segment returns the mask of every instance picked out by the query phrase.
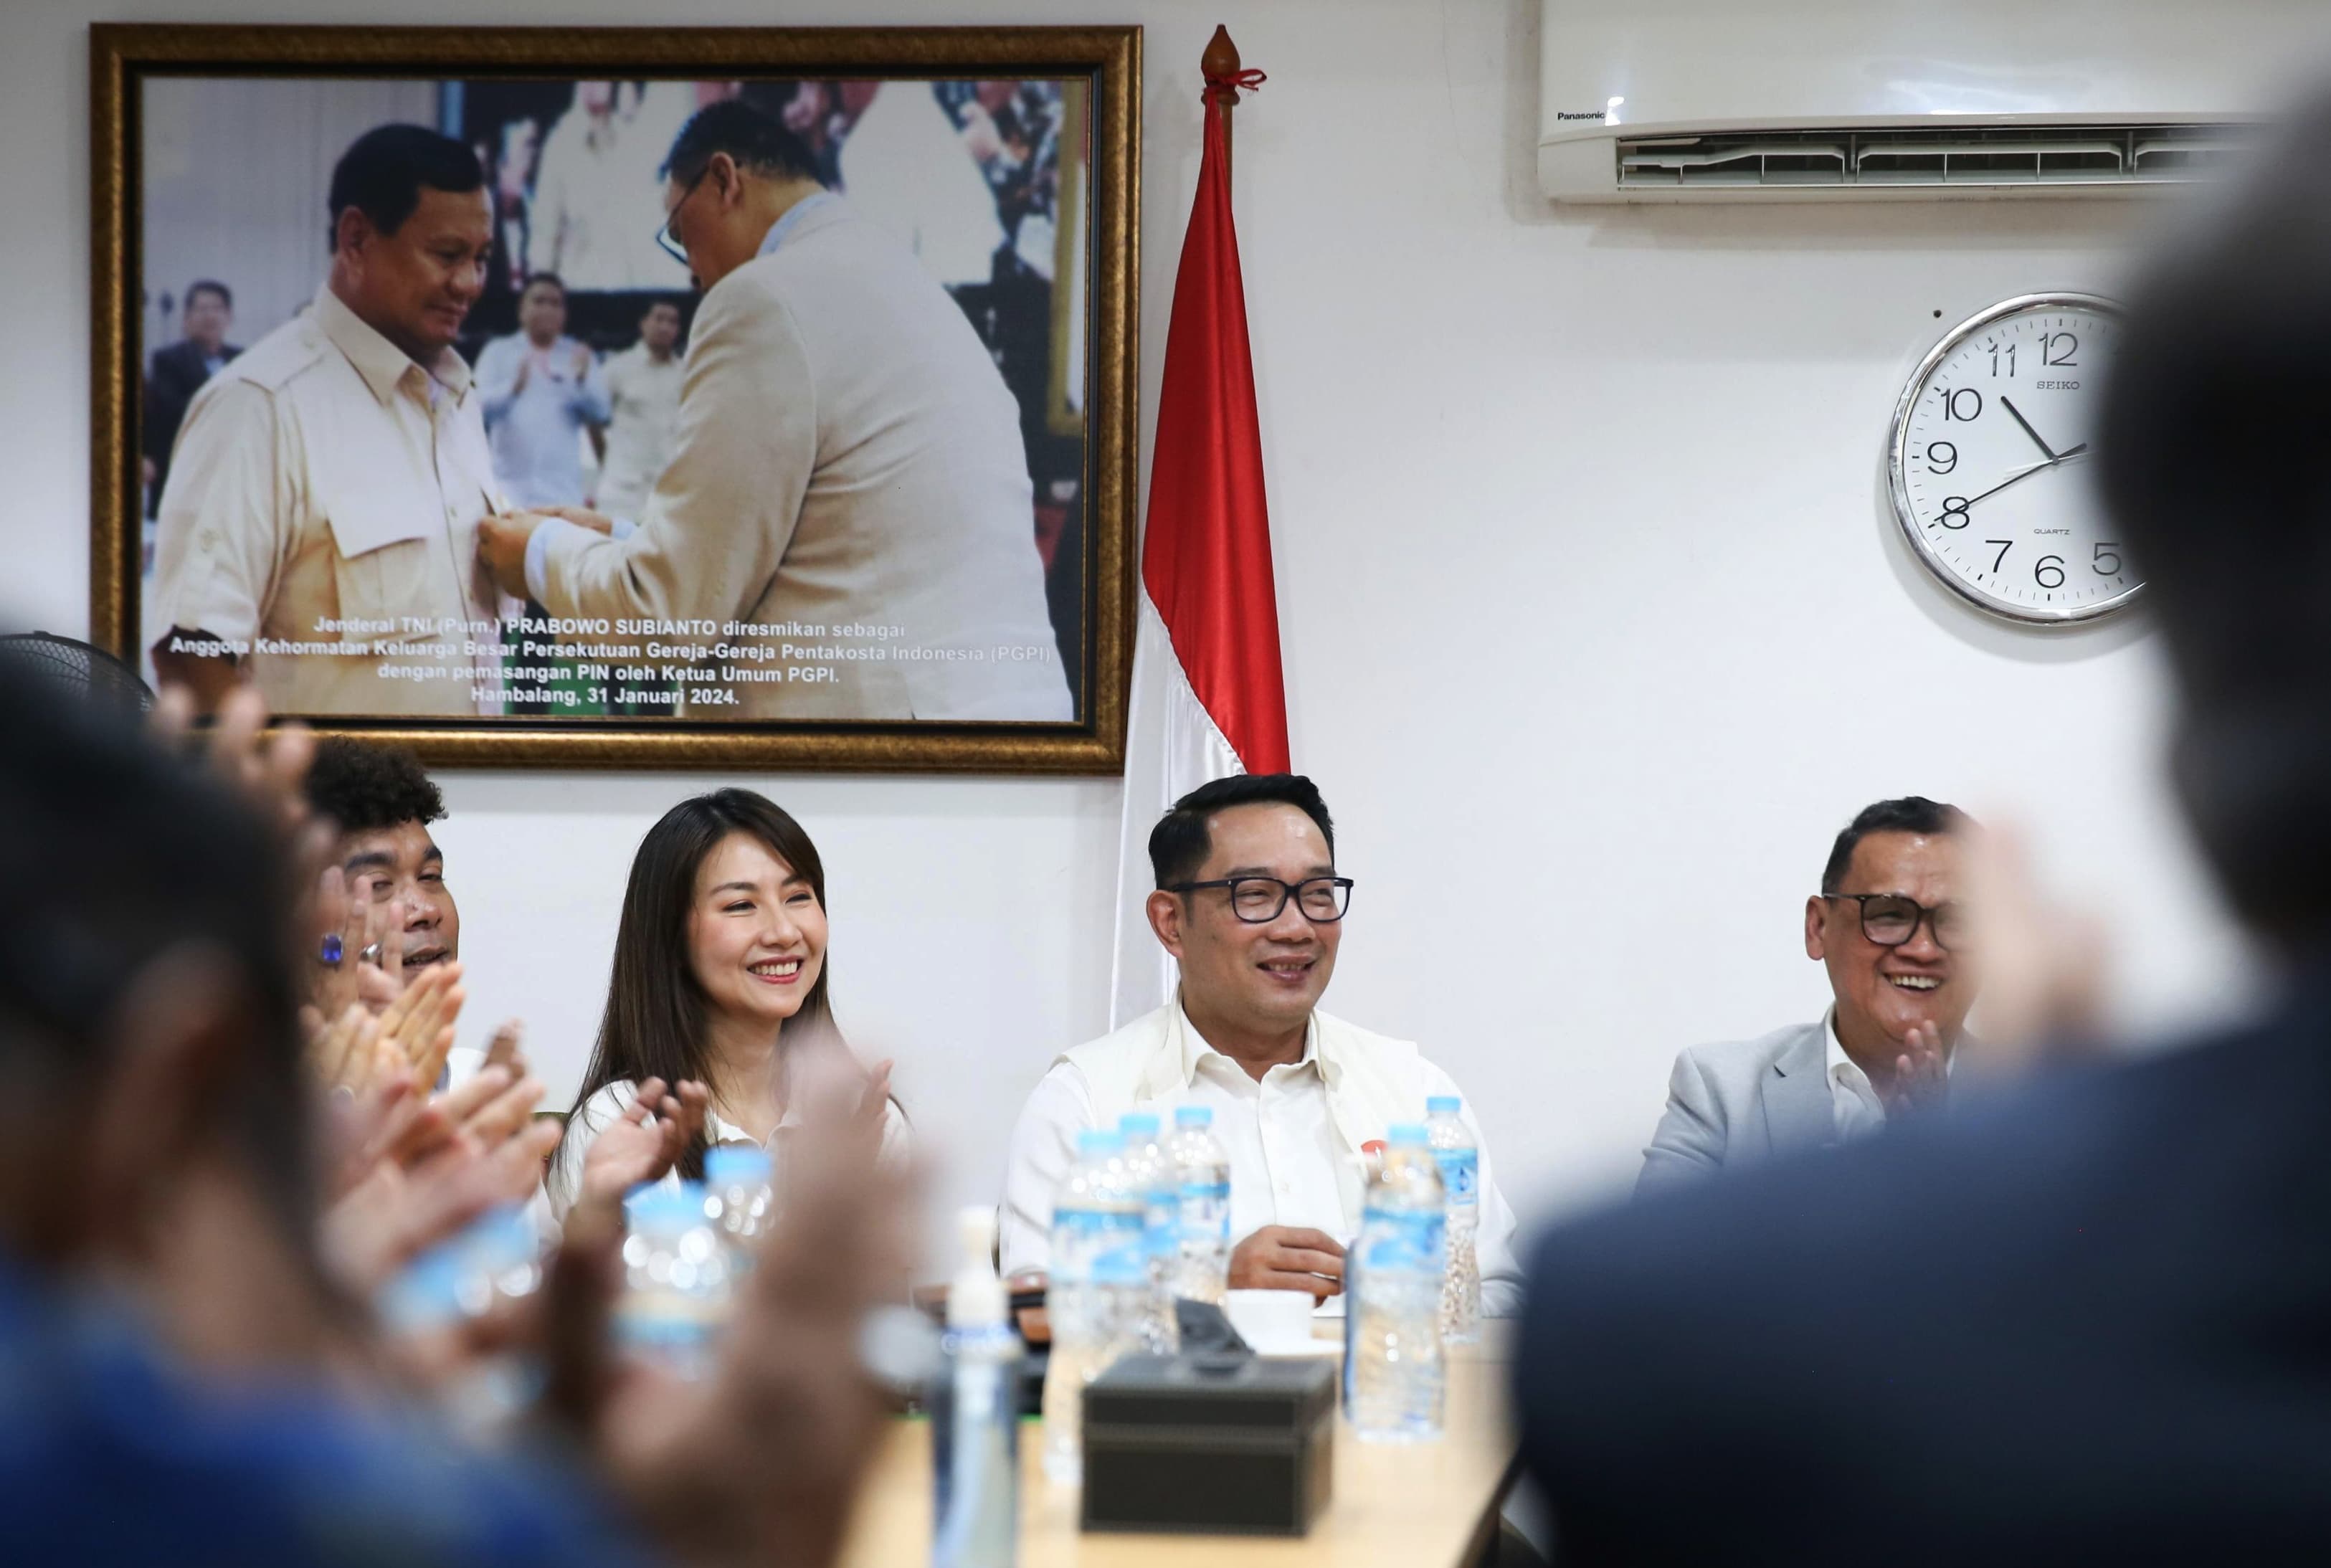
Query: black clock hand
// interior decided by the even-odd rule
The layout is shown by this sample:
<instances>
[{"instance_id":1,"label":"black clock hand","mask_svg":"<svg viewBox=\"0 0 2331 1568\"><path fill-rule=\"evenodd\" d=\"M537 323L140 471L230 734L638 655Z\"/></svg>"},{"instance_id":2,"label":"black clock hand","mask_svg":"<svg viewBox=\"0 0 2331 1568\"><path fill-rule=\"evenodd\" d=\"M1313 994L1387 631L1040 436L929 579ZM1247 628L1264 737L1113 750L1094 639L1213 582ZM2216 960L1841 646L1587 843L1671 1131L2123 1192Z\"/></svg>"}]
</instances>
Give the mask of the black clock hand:
<instances>
[{"instance_id":1,"label":"black clock hand","mask_svg":"<svg viewBox=\"0 0 2331 1568\"><path fill-rule=\"evenodd\" d=\"M2088 443L2083 442L2061 454L2058 454L2044 461L2030 465L2011 474L2008 478L1967 500L1966 508L1971 508L1973 505L2036 473L2054 467L2088 451Z\"/></svg>"},{"instance_id":2,"label":"black clock hand","mask_svg":"<svg viewBox=\"0 0 2331 1568\"><path fill-rule=\"evenodd\" d=\"M2014 420L2050 461L2057 461L2060 455L2050 449L2003 394L1999 400Z\"/></svg>"}]
</instances>

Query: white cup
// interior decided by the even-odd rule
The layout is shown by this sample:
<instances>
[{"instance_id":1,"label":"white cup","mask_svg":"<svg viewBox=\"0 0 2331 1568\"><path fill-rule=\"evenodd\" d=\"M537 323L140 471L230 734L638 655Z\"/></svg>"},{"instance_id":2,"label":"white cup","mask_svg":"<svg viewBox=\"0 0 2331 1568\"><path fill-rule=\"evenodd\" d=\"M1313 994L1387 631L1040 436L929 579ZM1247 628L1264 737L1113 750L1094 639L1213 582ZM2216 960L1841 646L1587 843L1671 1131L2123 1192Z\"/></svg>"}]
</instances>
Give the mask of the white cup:
<instances>
[{"instance_id":1,"label":"white cup","mask_svg":"<svg viewBox=\"0 0 2331 1568\"><path fill-rule=\"evenodd\" d=\"M1308 1292L1280 1289L1231 1289L1224 1293L1223 1307L1232 1327L1248 1345L1261 1354L1300 1354L1312 1348L1311 1319L1316 1300Z\"/></svg>"}]
</instances>

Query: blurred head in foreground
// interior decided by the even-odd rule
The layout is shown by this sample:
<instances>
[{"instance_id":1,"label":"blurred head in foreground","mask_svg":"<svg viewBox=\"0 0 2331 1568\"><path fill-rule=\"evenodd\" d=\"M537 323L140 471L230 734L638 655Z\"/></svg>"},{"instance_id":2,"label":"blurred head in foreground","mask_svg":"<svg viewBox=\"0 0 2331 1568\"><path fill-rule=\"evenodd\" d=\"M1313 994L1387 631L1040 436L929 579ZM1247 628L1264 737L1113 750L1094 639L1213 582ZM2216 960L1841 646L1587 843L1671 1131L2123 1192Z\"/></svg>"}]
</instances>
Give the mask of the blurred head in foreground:
<instances>
[{"instance_id":1,"label":"blurred head in foreground","mask_svg":"<svg viewBox=\"0 0 2331 1568\"><path fill-rule=\"evenodd\" d=\"M224 1361L300 1354L318 1331L309 1118L300 1060L295 972L279 914L292 902L289 871L275 836L196 765L167 755L144 737L134 716L91 704L67 704L38 682L3 681L0 692L0 1250L43 1270L129 1285L183 1351Z\"/></svg>"},{"instance_id":2,"label":"blurred head in foreground","mask_svg":"<svg viewBox=\"0 0 2331 1568\"><path fill-rule=\"evenodd\" d=\"M2204 853L2241 917L2288 949L2318 949L2331 934L2331 469L2322 459L2331 393L2321 362L2331 347L2331 97L2303 110L2234 194L2195 219L2136 290L2098 442L2101 488L2147 580L2145 599L2163 631L2178 698L2171 758L2172 775Z\"/></svg>"}]
</instances>

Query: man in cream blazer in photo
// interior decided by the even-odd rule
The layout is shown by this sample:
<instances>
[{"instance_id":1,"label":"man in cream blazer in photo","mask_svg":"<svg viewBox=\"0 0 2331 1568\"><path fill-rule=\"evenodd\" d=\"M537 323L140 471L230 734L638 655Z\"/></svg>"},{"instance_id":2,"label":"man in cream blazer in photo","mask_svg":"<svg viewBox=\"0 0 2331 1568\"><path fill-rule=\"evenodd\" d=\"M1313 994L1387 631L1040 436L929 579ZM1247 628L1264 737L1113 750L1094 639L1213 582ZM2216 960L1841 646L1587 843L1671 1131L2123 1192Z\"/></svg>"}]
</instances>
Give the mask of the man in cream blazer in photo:
<instances>
[{"instance_id":1,"label":"man in cream blazer in photo","mask_svg":"<svg viewBox=\"0 0 2331 1568\"><path fill-rule=\"evenodd\" d=\"M712 622L713 641L766 645L767 661L724 660L747 678L690 677L686 687L723 686L735 700L706 716L738 719L1071 721L1073 707L1047 605L1019 407L965 312L900 243L817 183L808 151L780 123L734 99L700 109L675 141L667 172L667 232L704 288L687 358L671 454L639 519L615 519L578 508L550 508L489 519L479 549L500 584L565 619ZM775 632L722 631L732 620Z\"/></svg>"},{"instance_id":2,"label":"man in cream blazer in photo","mask_svg":"<svg viewBox=\"0 0 2331 1568\"><path fill-rule=\"evenodd\" d=\"M1962 906L1965 837L1973 822L1955 807L1914 796L1871 804L1838 835L1820 886L1804 910L1806 952L1826 966L1834 1001L1820 1021L1781 1028L1752 1041L1687 1048L1673 1065L1667 1108L1645 1153L1636 1191L1641 1196L1691 1183L1715 1172L1873 1135L1895 1117L1941 1103L1948 1095L1950 1067L1977 990Z\"/></svg>"},{"instance_id":3,"label":"man in cream blazer in photo","mask_svg":"<svg viewBox=\"0 0 2331 1568\"><path fill-rule=\"evenodd\" d=\"M1156 1110L1169 1126L1177 1106L1206 1106L1231 1164L1231 1288L1308 1290L1328 1310L1340 1311L1345 1251L1358 1230L1369 1150L1394 1123L1422 1121L1428 1097L1460 1092L1413 1043L1374 1033L1318 1010L1332 973L1351 885L1334 871L1332 823L1315 785L1297 774L1220 779L1185 795L1152 832L1149 847L1158 889L1147 899L1152 927L1182 968L1178 997L1109 1035L1064 1052L1033 1090L1012 1136L1000 1231L1001 1260L1007 1274L1032 1273L1047 1268L1052 1199L1084 1128L1113 1128L1127 1110ZM1485 1315L1509 1315L1518 1304L1518 1269L1511 1248L1516 1221L1494 1178L1489 1153L1469 1102L1460 1111L1479 1146L1478 1257Z\"/></svg>"}]
</instances>

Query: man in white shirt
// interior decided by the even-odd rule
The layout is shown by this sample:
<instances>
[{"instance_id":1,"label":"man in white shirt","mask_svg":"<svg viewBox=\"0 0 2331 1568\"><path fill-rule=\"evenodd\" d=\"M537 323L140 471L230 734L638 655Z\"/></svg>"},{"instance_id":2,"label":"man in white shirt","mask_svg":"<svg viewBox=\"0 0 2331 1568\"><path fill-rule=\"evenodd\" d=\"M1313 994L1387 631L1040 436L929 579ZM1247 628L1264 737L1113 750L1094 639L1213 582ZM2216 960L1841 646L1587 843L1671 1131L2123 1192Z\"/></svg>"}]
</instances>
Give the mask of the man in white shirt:
<instances>
[{"instance_id":1,"label":"man in white shirt","mask_svg":"<svg viewBox=\"0 0 2331 1568\"><path fill-rule=\"evenodd\" d=\"M602 440L602 468L593 503L597 509L615 518L638 519L671 452L684 368L676 350L681 327L681 310L671 299L657 299L649 306L641 321L639 342L609 359L604 374L610 412Z\"/></svg>"},{"instance_id":2,"label":"man in white shirt","mask_svg":"<svg viewBox=\"0 0 2331 1568\"><path fill-rule=\"evenodd\" d=\"M1818 892L1804 906L1806 955L1826 966L1834 1002L1821 1021L1775 1031L1755 1040L1688 1048L1674 1063L1666 1110L1645 1153L1638 1194L1684 1185L1717 1170L1870 1136L1898 1116L1941 1103L1947 1096L1950 1063L1978 988L1968 918L1962 903L1968 817L1953 806L1914 796L1877 803L1860 813L1835 840Z\"/></svg>"},{"instance_id":3,"label":"man in white shirt","mask_svg":"<svg viewBox=\"0 0 2331 1568\"><path fill-rule=\"evenodd\" d=\"M1205 1105L1232 1164L1232 1288L1300 1289L1328 1304L1341 1293L1346 1250L1358 1230L1368 1154L1392 1123L1423 1120L1427 1098L1460 1092L1413 1043L1379 1037L1320 1012L1317 1005L1332 975L1352 882L1335 872L1332 823L1317 787L1299 774L1220 779L1184 796L1153 831L1148 846L1158 887L1146 905L1154 932L1181 966L1176 1001L1059 1059L1032 1092L1012 1136L999 1243L1007 1274L1047 1267L1051 1203L1081 1129L1115 1126L1125 1111ZM1469 1103L1461 1112L1480 1147L1478 1251L1485 1313L1509 1314L1518 1301L1518 1270L1511 1250L1515 1221L1493 1177L1489 1151Z\"/></svg>"},{"instance_id":4,"label":"man in white shirt","mask_svg":"<svg viewBox=\"0 0 2331 1568\"><path fill-rule=\"evenodd\" d=\"M495 470L504 494L520 506L578 505L584 499L582 445L585 431L603 424L610 414L608 388L588 346L565 335L567 314L565 284L557 274L540 273L528 279L519 302L520 332L490 341L480 353L475 373Z\"/></svg>"},{"instance_id":5,"label":"man in white shirt","mask_svg":"<svg viewBox=\"0 0 2331 1568\"><path fill-rule=\"evenodd\" d=\"M652 123L640 124L637 90L608 81L577 81L574 102L545 137L528 216L528 273L557 272L580 291L679 287L684 282L683 270L657 249L651 239L656 222L656 161L665 148L653 140Z\"/></svg>"},{"instance_id":6,"label":"man in white shirt","mask_svg":"<svg viewBox=\"0 0 2331 1568\"><path fill-rule=\"evenodd\" d=\"M901 245L816 182L812 157L795 135L747 103L731 99L699 109L674 144L667 173L668 230L706 289L692 328L673 453L633 533L604 515L570 508L490 518L479 536L481 556L506 591L533 598L557 616L618 621L741 621L766 631L720 635L767 649L767 664L732 684L716 715L726 719L1068 721L1075 717L1047 605L1020 411L987 349L960 308Z\"/></svg>"},{"instance_id":7,"label":"man in white shirt","mask_svg":"<svg viewBox=\"0 0 2331 1568\"><path fill-rule=\"evenodd\" d=\"M452 345L484 286L493 224L481 169L469 147L418 126L385 125L357 138L334 169L328 201L334 242L328 279L309 310L265 335L195 394L176 444L159 509L148 624L162 629L152 649L159 677L192 687L206 708L247 678L282 716L477 716L472 658L462 650L493 622L498 600L475 559L476 524L495 505L495 480L469 367Z\"/></svg>"}]
</instances>

